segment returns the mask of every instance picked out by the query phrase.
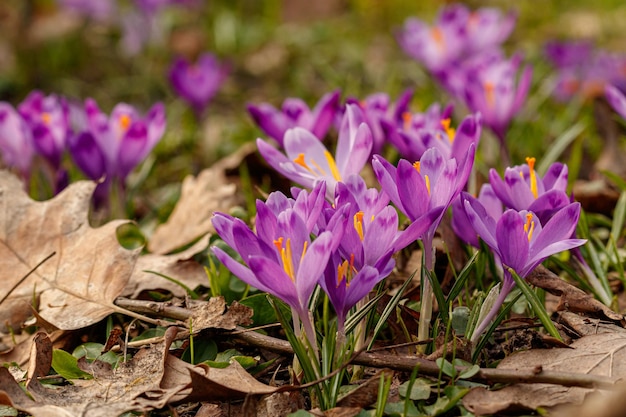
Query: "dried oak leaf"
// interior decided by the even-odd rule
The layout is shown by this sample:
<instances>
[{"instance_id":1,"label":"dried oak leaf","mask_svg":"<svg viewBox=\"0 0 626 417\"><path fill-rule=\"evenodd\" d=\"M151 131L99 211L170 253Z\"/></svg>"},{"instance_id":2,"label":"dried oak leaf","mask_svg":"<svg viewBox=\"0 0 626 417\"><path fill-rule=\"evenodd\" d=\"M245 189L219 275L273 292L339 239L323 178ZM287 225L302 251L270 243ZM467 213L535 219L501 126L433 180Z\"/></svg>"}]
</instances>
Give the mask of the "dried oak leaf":
<instances>
[{"instance_id":1,"label":"dried oak leaf","mask_svg":"<svg viewBox=\"0 0 626 417\"><path fill-rule=\"evenodd\" d=\"M0 270L4 275L3 284L0 288L0 300L6 299L0 305L0 323L8 322L12 327L19 327L22 323L13 321L17 309L30 309L34 293L40 297L39 312L42 318L58 328L68 330L81 328L97 322L117 309L111 303L123 290L133 270L139 250L129 251L119 245L115 229L126 221L112 221L96 229L89 227L88 216L91 196L96 184L86 181L74 183L53 199L41 202L30 199L23 190L21 182L9 172L1 171L0 176ZM35 268L41 262L49 257L47 261Z\"/></svg>"},{"instance_id":2,"label":"dried oak leaf","mask_svg":"<svg viewBox=\"0 0 626 417\"><path fill-rule=\"evenodd\" d=\"M626 322L623 314L616 313L589 294L563 280L555 274L543 266L539 266L526 278L527 282L537 287L541 288L554 295L560 297L559 305L557 306L557 310L567 310L575 312L590 313L620 323L623 327Z\"/></svg>"},{"instance_id":3,"label":"dried oak leaf","mask_svg":"<svg viewBox=\"0 0 626 417\"><path fill-rule=\"evenodd\" d=\"M89 380L76 380L70 385L50 389L40 383L37 377L48 373L52 358L52 345L45 333L39 333L34 341L26 389L31 397L18 393L19 385L0 367L0 404L9 405L36 417L59 416L83 416L106 417L133 410L142 411L164 407L174 395L185 387L181 385L177 386L170 384L165 389L161 386L168 350L177 332L175 328L169 328L162 342L141 350L129 361L121 364L114 370L99 373L96 378Z\"/></svg>"},{"instance_id":4,"label":"dried oak leaf","mask_svg":"<svg viewBox=\"0 0 626 417\"><path fill-rule=\"evenodd\" d=\"M237 325L248 325L252 324L253 309L234 301L227 310L224 297L211 297L207 302L195 304L192 308L191 318L194 330L199 330L211 328L216 329L234 330Z\"/></svg>"},{"instance_id":5,"label":"dried oak leaf","mask_svg":"<svg viewBox=\"0 0 626 417\"><path fill-rule=\"evenodd\" d=\"M524 371L535 369L584 374L607 376L617 380L626 377L626 333L608 333L586 336L574 341L570 348L538 349L518 352L506 358L498 365L498 369L508 369ZM475 415L497 414L504 411L525 410L535 410L540 407L553 407L563 404L580 404L593 389L546 384L513 384L498 391L490 391L483 388L475 388L463 398L463 405Z\"/></svg>"},{"instance_id":6,"label":"dried oak leaf","mask_svg":"<svg viewBox=\"0 0 626 417\"><path fill-rule=\"evenodd\" d=\"M139 257L132 275L126 287L121 295L131 298L136 298L142 291L159 289L171 292L174 296L183 297L187 295L183 287L150 271L156 272L172 278L183 284L192 290L201 285L208 286L209 281L204 267L191 258L206 248L209 242L209 236L207 235L192 246L184 251L171 255L146 254Z\"/></svg>"},{"instance_id":7,"label":"dried oak leaf","mask_svg":"<svg viewBox=\"0 0 626 417\"><path fill-rule=\"evenodd\" d=\"M225 170L233 169L240 165L245 157L254 151L256 145L252 143L242 147L236 152L217 162L211 167L202 171L197 177L188 176L183 180L180 198L166 223L159 225L154 232L148 243L148 250L153 253L160 254L166 254L186 245L204 235L215 232L211 220L213 213L217 211L226 212L239 203L241 199L238 195L236 185L229 182Z\"/></svg>"}]
</instances>

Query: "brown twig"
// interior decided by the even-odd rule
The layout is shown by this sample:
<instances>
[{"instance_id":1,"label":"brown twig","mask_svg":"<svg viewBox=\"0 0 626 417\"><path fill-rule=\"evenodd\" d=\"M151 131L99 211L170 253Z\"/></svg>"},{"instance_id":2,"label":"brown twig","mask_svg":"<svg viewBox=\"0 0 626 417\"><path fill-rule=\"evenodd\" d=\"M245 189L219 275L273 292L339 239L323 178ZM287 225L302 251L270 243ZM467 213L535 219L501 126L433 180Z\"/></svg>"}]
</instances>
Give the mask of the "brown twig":
<instances>
[{"instance_id":1,"label":"brown twig","mask_svg":"<svg viewBox=\"0 0 626 417\"><path fill-rule=\"evenodd\" d=\"M621 379L607 376L536 369L520 370L482 368L469 380L488 383L542 383L589 388L611 388ZM410 373L415 367L419 367L419 374L435 377L442 375L439 366L433 361L411 355L394 355L372 352L362 352L353 358L352 364L378 368L386 368ZM234 331L219 333L221 337L228 338L277 353L288 355L293 354L293 349L287 341L258 333L238 326ZM183 320L185 315L189 317L192 313L184 308L172 306L166 303L118 298L115 303L127 309L143 308L142 313L150 312L162 314L163 316ZM465 371L467 367L456 367L458 373Z\"/></svg>"}]
</instances>

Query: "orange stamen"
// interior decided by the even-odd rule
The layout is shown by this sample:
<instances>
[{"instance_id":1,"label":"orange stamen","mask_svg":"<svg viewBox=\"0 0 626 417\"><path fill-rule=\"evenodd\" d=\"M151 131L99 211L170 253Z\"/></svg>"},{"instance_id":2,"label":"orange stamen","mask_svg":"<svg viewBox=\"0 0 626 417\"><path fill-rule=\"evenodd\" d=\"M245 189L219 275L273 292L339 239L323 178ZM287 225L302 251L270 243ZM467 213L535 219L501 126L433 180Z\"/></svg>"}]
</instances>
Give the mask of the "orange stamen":
<instances>
[{"instance_id":1,"label":"orange stamen","mask_svg":"<svg viewBox=\"0 0 626 417\"><path fill-rule=\"evenodd\" d=\"M495 87L493 83L489 82L485 82L483 86L485 92L487 104L491 107L494 107L495 103L495 92L494 94Z\"/></svg>"},{"instance_id":2,"label":"orange stamen","mask_svg":"<svg viewBox=\"0 0 626 417\"><path fill-rule=\"evenodd\" d=\"M538 194L537 181L536 173L534 169L535 161L537 160L534 158L528 157L527 156L526 161L529 167L529 173L530 189L535 199L538 198Z\"/></svg>"},{"instance_id":3,"label":"orange stamen","mask_svg":"<svg viewBox=\"0 0 626 417\"><path fill-rule=\"evenodd\" d=\"M361 241L364 241L363 218L364 214L361 210L354 215L353 221L354 223L354 227L358 234Z\"/></svg>"},{"instance_id":4,"label":"orange stamen","mask_svg":"<svg viewBox=\"0 0 626 417\"><path fill-rule=\"evenodd\" d=\"M450 127L451 122L450 118L446 118L446 119L441 120L441 124L445 131L448 137L449 142L452 143L455 137L456 132L454 128Z\"/></svg>"}]
</instances>

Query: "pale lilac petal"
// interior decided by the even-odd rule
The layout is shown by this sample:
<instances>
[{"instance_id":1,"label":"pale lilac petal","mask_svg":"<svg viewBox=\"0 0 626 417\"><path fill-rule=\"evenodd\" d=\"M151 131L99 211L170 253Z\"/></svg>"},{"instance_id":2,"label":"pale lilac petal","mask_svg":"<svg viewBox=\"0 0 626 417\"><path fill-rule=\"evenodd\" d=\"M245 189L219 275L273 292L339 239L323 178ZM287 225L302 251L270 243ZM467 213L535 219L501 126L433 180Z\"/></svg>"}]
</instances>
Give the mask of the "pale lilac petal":
<instances>
[{"instance_id":1,"label":"pale lilac petal","mask_svg":"<svg viewBox=\"0 0 626 417\"><path fill-rule=\"evenodd\" d=\"M542 252L544 248L549 246L556 242L562 241L571 237L576 227L580 213L580 203L572 203L557 212L543 227L542 231L533 242L531 249L530 257L535 258L539 252Z\"/></svg>"},{"instance_id":2,"label":"pale lilac petal","mask_svg":"<svg viewBox=\"0 0 626 417\"><path fill-rule=\"evenodd\" d=\"M403 159L399 161L397 169L397 191L406 215L412 220L417 219L428 210L431 197L424 178L422 176L409 161ZM433 182L430 187L433 187Z\"/></svg>"},{"instance_id":3,"label":"pale lilac petal","mask_svg":"<svg viewBox=\"0 0 626 417\"><path fill-rule=\"evenodd\" d=\"M333 237L330 232L323 232L314 240L305 253L299 266L296 281L297 285L297 289L300 299L308 301L317 283L321 280L323 272L327 265L330 256L333 243Z\"/></svg>"},{"instance_id":4,"label":"pale lilac petal","mask_svg":"<svg viewBox=\"0 0 626 417\"><path fill-rule=\"evenodd\" d=\"M341 91L337 90L323 96L316 105L312 112L313 118L313 125L311 129L312 133L317 137L321 139L325 136L335 119L336 113L339 106L340 92Z\"/></svg>"},{"instance_id":5,"label":"pale lilac petal","mask_svg":"<svg viewBox=\"0 0 626 417\"><path fill-rule=\"evenodd\" d=\"M607 100L613 109L624 118L626 118L626 96L618 89L614 85L607 84L605 87L605 95Z\"/></svg>"},{"instance_id":6,"label":"pale lilac petal","mask_svg":"<svg viewBox=\"0 0 626 417\"><path fill-rule=\"evenodd\" d=\"M262 291L271 293L269 287L259 280L255 274L251 270L232 258L225 252L221 249L217 247L212 247L212 250L220 262L230 270L234 275L247 284Z\"/></svg>"},{"instance_id":7,"label":"pale lilac petal","mask_svg":"<svg viewBox=\"0 0 626 417\"><path fill-rule=\"evenodd\" d=\"M496 231L496 222L487 212L483 205L478 200L467 193L462 193L462 198L464 202L463 206L468 219L478 236L491 248L496 251L498 251L498 244L495 233Z\"/></svg>"},{"instance_id":8,"label":"pale lilac petal","mask_svg":"<svg viewBox=\"0 0 626 417\"><path fill-rule=\"evenodd\" d=\"M266 103L258 105L247 104L247 110L257 125L269 136L278 142L282 147L283 143L283 138L286 131L293 126L293 125L284 114L272 106Z\"/></svg>"},{"instance_id":9,"label":"pale lilac petal","mask_svg":"<svg viewBox=\"0 0 626 417\"><path fill-rule=\"evenodd\" d=\"M372 160L372 164L377 180L380 184L383 191L388 195L391 200L401 211L405 210L400 199L397 188L396 181L397 174L396 173L396 168L382 157L378 155L375 155Z\"/></svg>"}]
</instances>

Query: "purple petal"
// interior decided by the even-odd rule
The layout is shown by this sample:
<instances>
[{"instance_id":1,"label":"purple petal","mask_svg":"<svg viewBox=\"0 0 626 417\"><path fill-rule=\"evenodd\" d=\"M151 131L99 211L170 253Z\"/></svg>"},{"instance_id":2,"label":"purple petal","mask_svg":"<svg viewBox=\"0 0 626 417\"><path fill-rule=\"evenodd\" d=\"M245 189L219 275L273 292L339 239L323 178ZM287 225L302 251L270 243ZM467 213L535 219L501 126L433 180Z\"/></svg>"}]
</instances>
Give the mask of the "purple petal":
<instances>
[{"instance_id":1,"label":"purple petal","mask_svg":"<svg viewBox=\"0 0 626 417\"><path fill-rule=\"evenodd\" d=\"M93 180L98 180L104 176L106 172L106 160L102 150L90 132L83 132L70 138L69 144L69 148L72 158L81 171L88 177Z\"/></svg>"},{"instance_id":2,"label":"purple petal","mask_svg":"<svg viewBox=\"0 0 626 417\"><path fill-rule=\"evenodd\" d=\"M502 216L498 222L496 228L496 237L502 263L507 266L510 267L518 273L523 270L527 262L529 253L529 244L528 237L524 229L524 223L518 211L509 209Z\"/></svg>"},{"instance_id":3,"label":"purple petal","mask_svg":"<svg viewBox=\"0 0 626 417\"><path fill-rule=\"evenodd\" d=\"M307 308L308 299L304 300L299 299L297 294L296 285L281 267L274 262L262 257L252 257L247 260L250 269L256 277L257 283L262 286L257 288L276 296L291 306L300 310Z\"/></svg>"},{"instance_id":4,"label":"purple petal","mask_svg":"<svg viewBox=\"0 0 626 417\"><path fill-rule=\"evenodd\" d=\"M618 89L614 85L607 84L605 87L605 95L607 100L616 112L622 116L622 118L626 118L626 96Z\"/></svg>"}]
</instances>

